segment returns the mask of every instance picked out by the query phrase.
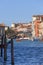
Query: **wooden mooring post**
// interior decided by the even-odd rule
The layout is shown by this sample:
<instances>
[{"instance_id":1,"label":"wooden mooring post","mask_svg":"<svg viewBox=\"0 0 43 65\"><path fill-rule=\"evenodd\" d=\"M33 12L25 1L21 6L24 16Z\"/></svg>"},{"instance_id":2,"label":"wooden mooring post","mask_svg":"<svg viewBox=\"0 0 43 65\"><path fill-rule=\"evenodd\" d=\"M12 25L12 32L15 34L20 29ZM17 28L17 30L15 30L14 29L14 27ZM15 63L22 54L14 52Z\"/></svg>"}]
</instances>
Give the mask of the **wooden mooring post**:
<instances>
[{"instance_id":1,"label":"wooden mooring post","mask_svg":"<svg viewBox=\"0 0 43 65\"><path fill-rule=\"evenodd\" d=\"M4 53L4 61L8 60L7 59L7 47L9 43L7 43L6 34L3 36L2 35L1 42L0 48L1 50L1 58ZM14 65L14 50L13 43L13 39L12 37L10 41L11 47L11 65ZM4 48L4 52L3 54L3 50Z\"/></svg>"},{"instance_id":2,"label":"wooden mooring post","mask_svg":"<svg viewBox=\"0 0 43 65\"><path fill-rule=\"evenodd\" d=\"M8 60L7 59L7 42L6 38L6 34L5 32L4 41L4 61Z\"/></svg>"},{"instance_id":3,"label":"wooden mooring post","mask_svg":"<svg viewBox=\"0 0 43 65\"><path fill-rule=\"evenodd\" d=\"M1 36L1 45L3 45L3 36ZM3 48L1 46L1 58L3 54Z\"/></svg>"},{"instance_id":4,"label":"wooden mooring post","mask_svg":"<svg viewBox=\"0 0 43 65\"><path fill-rule=\"evenodd\" d=\"M14 65L14 50L13 43L13 39L11 39L11 64Z\"/></svg>"}]
</instances>

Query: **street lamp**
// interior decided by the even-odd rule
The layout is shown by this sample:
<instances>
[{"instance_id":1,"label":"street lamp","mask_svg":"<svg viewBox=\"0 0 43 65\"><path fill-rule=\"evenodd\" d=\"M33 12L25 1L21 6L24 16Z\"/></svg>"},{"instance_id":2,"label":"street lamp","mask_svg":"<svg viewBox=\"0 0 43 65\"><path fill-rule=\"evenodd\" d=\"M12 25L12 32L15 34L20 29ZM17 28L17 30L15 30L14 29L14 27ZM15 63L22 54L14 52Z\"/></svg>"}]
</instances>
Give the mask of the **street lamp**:
<instances>
[{"instance_id":1,"label":"street lamp","mask_svg":"<svg viewBox=\"0 0 43 65\"><path fill-rule=\"evenodd\" d=\"M5 27L5 39L6 37L6 32L8 29L8 27Z\"/></svg>"},{"instance_id":2,"label":"street lamp","mask_svg":"<svg viewBox=\"0 0 43 65\"><path fill-rule=\"evenodd\" d=\"M8 29L8 27L5 27L5 31L9 30Z\"/></svg>"}]
</instances>

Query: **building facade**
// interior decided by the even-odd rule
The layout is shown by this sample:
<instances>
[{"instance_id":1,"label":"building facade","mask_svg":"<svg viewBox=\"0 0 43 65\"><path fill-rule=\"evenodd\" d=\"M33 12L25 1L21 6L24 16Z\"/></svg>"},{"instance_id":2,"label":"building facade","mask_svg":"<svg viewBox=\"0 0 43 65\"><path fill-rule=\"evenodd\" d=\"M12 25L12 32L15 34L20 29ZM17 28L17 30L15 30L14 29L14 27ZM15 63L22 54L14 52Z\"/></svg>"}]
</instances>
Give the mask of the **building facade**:
<instances>
[{"instance_id":1,"label":"building facade","mask_svg":"<svg viewBox=\"0 0 43 65\"><path fill-rule=\"evenodd\" d=\"M5 33L5 25L4 24L0 24L0 35L6 34Z\"/></svg>"},{"instance_id":2,"label":"building facade","mask_svg":"<svg viewBox=\"0 0 43 65\"><path fill-rule=\"evenodd\" d=\"M35 15L32 17L33 21L32 19L32 23L33 33L32 31L33 37L39 37L43 35L43 15Z\"/></svg>"}]
</instances>

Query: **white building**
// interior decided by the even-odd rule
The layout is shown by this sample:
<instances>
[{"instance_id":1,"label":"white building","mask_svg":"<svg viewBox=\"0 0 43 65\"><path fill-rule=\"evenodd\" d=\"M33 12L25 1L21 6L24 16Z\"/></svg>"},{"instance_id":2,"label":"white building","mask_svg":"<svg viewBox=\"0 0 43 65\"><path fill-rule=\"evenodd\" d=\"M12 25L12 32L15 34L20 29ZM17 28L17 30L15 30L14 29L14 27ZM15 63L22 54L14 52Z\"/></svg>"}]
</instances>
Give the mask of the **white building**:
<instances>
[{"instance_id":1,"label":"white building","mask_svg":"<svg viewBox=\"0 0 43 65\"><path fill-rule=\"evenodd\" d=\"M14 30L15 28L15 23L12 23L11 25L11 29Z\"/></svg>"}]
</instances>

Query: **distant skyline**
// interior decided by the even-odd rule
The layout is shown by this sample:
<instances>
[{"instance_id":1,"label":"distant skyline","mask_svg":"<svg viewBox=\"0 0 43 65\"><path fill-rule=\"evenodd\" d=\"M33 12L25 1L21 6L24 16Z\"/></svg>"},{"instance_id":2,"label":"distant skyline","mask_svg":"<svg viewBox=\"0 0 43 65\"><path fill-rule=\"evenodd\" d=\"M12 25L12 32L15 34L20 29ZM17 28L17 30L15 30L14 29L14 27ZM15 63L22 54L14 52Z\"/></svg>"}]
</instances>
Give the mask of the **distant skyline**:
<instances>
[{"instance_id":1,"label":"distant skyline","mask_svg":"<svg viewBox=\"0 0 43 65\"><path fill-rule=\"evenodd\" d=\"M35 15L43 15L43 0L0 0L0 23L5 23L5 24L10 26L13 22L16 23L21 23L19 22L23 23L27 23L31 21L32 21L32 16Z\"/></svg>"}]
</instances>

